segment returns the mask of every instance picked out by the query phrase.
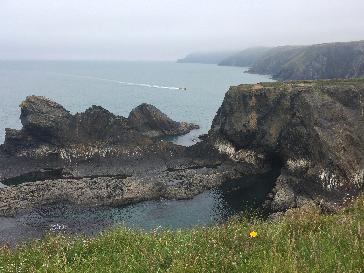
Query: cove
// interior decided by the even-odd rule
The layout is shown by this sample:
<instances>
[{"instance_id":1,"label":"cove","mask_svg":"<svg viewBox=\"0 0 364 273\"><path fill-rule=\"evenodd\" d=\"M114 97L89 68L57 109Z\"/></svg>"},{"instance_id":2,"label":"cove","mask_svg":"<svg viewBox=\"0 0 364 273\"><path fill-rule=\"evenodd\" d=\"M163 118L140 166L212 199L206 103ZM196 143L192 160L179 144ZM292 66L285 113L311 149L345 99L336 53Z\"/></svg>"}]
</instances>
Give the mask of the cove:
<instances>
[{"instance_id":1,"label":"cove","mask_svg":"<svg viewBox=\"0 0 364 273\"><path fill-rule=\"evenodd\" d=\"M26 214L13 217L0 217L0 244L8 243L12 246L31 239L39 238L49 233L64 233L72 235L94 235L111 228L118 226L125 226L146 231L163 230L167 229L172 230L185 229L197 227L205 227L225 222L231 217L239 214L264 216L265 212L262 208L262 204L273 187L275 179L279 175L279 171L275 170L265 174L250 176L246 176L240 179L227 182L221 186L204 192L189 200L161 200L147 201L116 208L83 208L74 206L70 204L54 204L36 209Z\"/></svg>"}]
</instances>

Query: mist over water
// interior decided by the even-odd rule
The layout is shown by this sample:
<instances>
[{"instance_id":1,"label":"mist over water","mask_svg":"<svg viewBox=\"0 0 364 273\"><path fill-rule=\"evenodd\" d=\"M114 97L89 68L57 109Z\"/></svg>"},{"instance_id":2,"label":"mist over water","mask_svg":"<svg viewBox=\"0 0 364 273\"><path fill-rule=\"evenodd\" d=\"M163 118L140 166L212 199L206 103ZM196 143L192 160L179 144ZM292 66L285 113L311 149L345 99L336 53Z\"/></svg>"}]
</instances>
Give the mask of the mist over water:
<instances>
[{"instance_id":1,"label":"mist over water","mask_svg":"<svg viewBox=\"0 0 364 273\"><path fill-rule=\"evenodd\" d=\"M361 40L363 37L364 21L361 14L364 9L364 0L239 0L203 0L199 1L187 0L137 0L131 1L109 0L98 1L82 0L60 0L56 1L42 0L2 0L0 9L1 27L0 59L78 60L82 59L97 60L175 60L193 52L200 52L232 50L240 50L254 46L268 46L314 44L328 42Z\"/></svg>"}]
</instances>

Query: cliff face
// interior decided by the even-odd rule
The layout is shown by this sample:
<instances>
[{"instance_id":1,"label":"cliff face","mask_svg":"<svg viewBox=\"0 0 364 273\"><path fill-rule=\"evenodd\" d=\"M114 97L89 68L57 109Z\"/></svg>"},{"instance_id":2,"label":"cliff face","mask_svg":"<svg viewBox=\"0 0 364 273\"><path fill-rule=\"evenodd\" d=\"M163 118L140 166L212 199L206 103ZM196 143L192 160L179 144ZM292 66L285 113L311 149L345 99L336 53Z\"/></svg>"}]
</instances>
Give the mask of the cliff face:
<instances>
[{"instance_id":1,"label":"cliff face","mask_svg":"<svg viewBox=\"0 0 364 273\"><path fill-rule=\"evenodd\" d=\"M335 206L342 203L348 195L354 195L363 189L364 161L364 80L351 81L332 81L277 83L250 85L244 85L233 87L227 92L224 101L215 118L209 133L209 140L215 147L235 160L244 161L270 161L281 165L281 174L277 181L270 205L273 210L279 211L304 205L309 200L328 210L335 210Z\"/></svg>"},{"instance_id":2,"label":"cliff face","mask_svg":"<svg viewBox=\"0 0 364 273\"><path fill-rule=\"evenodd\" d=\"M364 76L364 41L340 43L332 43L298 47L279 47L271 49L254 64L248 72L250 73L267 74L272 75L274 79L283 80L310 80L321 79L352 78Z\"/></svg>"},{"instance_id":3,"label":"cliff face","mask_svg":"<svg viewBox=\"0 0 364 273\"><path fill-rule=\"evenodd\" d=\"M307 46L282 46L271 48L257 47L259 48L249 48L231 56L227 57L218 64L220 65L250 67L248 73L272 75L273 78L279 80L305 80L326 79L349 78L364 77L364 41L355 41L357 42L337 43L330 43Z\"/></svg>"},{"instance_id":4,"label":"cliff face","mask_svg":"<svg viewBox=\"0 0 364 273\"><path fill-rule=\"evenodd\" d=\"M206 143L200 143L192 147L179 146L155 137L187 133L198 125L173 121L152 105L143 104L135 108L127 118L117 116L98 106L92 106L84 112L72 115L60 105L43 97L29 96L21 105L21 119L23 126L22 130L7 129L5 143L0 146L0 183L9 186L0 188L0 216L9 216L54 203L60 204L67 203L82 206L116 206L158 198L180 199L189 198L206 190L243 175L269 171L269 166L265 169L257 169L252 165L238 165L219 153Z\"/></svg>"},{"instance_id":5,"label":"cliff face","mask_svg":"<svg viewBox=\"0 0 364 273\"><path fill-rule=\"evenodd\" d=\"M250 73L262 74L273 75L273 78L276 78L276 74L280 72L282 67L291 60L302 52L306 48L302 46L279 46L281 47L276 47L269 50L259 58L256 61L248 71Z\"/></svg>"},{"instance_id":6,"label":"cliff face","mask_svg":"<svg viewBox=\"0 0 364 273\"><path fill-rule=\"evenodd\" d=\"M349 198L363 191L364 161L364 80L357 80L303 81L284 83L265 83L232 87L227 93L208 134L203 141L190 147L184 147L150 137L184 132L187 125L173 121L153 106L144 104L133 110L128 118L118 117L100 107L94 106L82 113L72 115L60 105L44 98L31 96L21 104L21 118L23 126L21 130L7 130L5 144L0 146L0 182L11 187L0 188L0 215L12 215L33 207L62 202L88 206L117 206L156 198L190 198L203 191L237 179L243 179L246 187L252 186L245 175L255 176L264 173L281 171L267 203L271 210L279 212L302 206L315 206L327 211L336 211Z\"/></svg>"},{"instance_id":7,"label":"cliff face","mask_svg":"<svg viewBox=\"0 0 364 273\"><path fill-rule=\"evenodd\" d=\"M273 74L276 79L288 79L292 80L301 79L322 79L345 78L352 78L364 76L364 40L363 42L343 43L339 43L316 45L306 48L303 51L283 65L280 70Z\"/></svg>"}]
</instances>

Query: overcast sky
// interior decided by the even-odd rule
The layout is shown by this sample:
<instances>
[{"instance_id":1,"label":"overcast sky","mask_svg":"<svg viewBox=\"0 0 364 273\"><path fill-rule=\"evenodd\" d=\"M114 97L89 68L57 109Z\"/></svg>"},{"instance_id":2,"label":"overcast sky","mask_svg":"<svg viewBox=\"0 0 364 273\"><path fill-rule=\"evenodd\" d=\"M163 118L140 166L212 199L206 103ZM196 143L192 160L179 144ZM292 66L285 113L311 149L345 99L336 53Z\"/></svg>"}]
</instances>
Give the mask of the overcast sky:
<instances>
[{"instance_id":1,"label":"overcast sky","mask_svg":"<svg viewBox=\"0 0 364 273\"><path fill-rule=\"evenodd\" d=\"M364 40L364 0L0 0L0 59L111 59L134 60L172 60L192 52L198 52L245 48L258 45L267 45L306 44L339 41Z\"/></svg>"}]
</instances>

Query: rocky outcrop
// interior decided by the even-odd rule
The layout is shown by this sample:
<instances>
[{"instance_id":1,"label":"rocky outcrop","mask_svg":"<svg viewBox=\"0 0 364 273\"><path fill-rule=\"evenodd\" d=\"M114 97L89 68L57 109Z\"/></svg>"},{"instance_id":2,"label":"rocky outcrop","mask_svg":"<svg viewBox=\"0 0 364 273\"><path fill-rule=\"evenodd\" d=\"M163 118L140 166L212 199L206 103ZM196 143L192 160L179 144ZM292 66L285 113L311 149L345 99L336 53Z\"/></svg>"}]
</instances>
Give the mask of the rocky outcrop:
<instances>
[{"instance_id":1,"label":"rocky outcrop","mask_svg":"<svg viewBox=\"0 0 364 273\"><path fill-rule=\"evenodd\" d=\"M101 176L76 178L60 178L52 180L38 180L34 182L28 182L15 186L8 187L0 190L0 216L13 216L19 213L44 206L57 203L62 204L70 204L82 207L98 207L103 206L116 207L147 200L154 200L162 198L167 199L189 199L206 190L220 185L224 182L242 176L239 172L230 168L225 167L220 164L213 166L203 166L196 164L196 166L179 169L166 168L157 172L147 172L126 176L128 175Z\"/></svg>"},{"instance_id":2,"label":"rocky outcrop","mask_svg":"<svg viewBox=\"0 0 364 273\"><path fill-rule=\"evenodd\" d=\"M334 210L349 197L358 194L363 188L364 162L364 80L342 80L340 81L315 81L280 83L269 83L253 85L243 85L230 88L213 122L209 135L209 141L220 151L236 161L261 162L267 161L281 165L281 175L277 180L270 205L274 211L282 211L312 202L326 210Z\"/></svg>"},{"instance_id":3,"label":"rocky outcrop","mask_svg":"<svg viewBox=\"0 0 364 273\"><path fill-rule=\"evenodd\" d=\"M172 120L168 116L152 105L144 103L133 109L130 113L128 119L128 123L130 127L140 132L145 135L152 137L167 136L173 136L182 135L187 133L194 129L198 129L200 127L198 125L182 122L177 122Z\"/></svg>"},{"instance_id":4,"label":"rocky outcrop","mask_svg":"<svg viewBox=\"0 0 364 273\"><path fill-rule=\"evenodd\" d=\"M265 83L232 87L226 94L222 105L218 111L208 135L204 136L201 142L189 147L178 146L155 137L183 133L185 125L171 120L157 109L152 106L144 104L133 110L128 118L118 117L100 107L94 106L82 113L72 115L60 105L43 98L29 97L22 104L21 119L24 127L20 130L7 130L5 144L0 147L0 182L8 186L0 189L0 216L17 214L23 211L54 203L68 203L80 206L118 206L140 201L160 198L177 199L189 198L210 188L250 175L253 179L246 179L247 187L254 182L254 176L279 169L279 175L266 203L272 212L282 212L300 207L317 208L324 211L336 211L345 201L363 191L364 161L364 80L332 80L328 81L306 81L283 83Z\"/></svg>"},{"instance_id":5,"label":"rocky outcrop","mask_svg":"<svg viewBox=\"0 0 364 273\"><path fill-rule=\"evenodd\" d=\"M197 126L173 121L153 106L144 104L134 109L128 118L119 117L98 106L92 106L83 113L71 114L60 105L42 97L30 96L21 105L21 120L24 127L20 130L7 129L5 144L0 146L0 182L8 186L0 189L0 215L13 215L23 211L54 203L67 203L90 207L95 206L117 206L145 200L162 198L177 199L189 198L205 190L244 175L266 172L269 168L257 170L253 164L237 164L221 154L207 143L200 143L191 147L178 146L155 137L185 133Z\"/></svg>"},{"instance_id":6,"label":"rocky outcrop","mask_svg":"<svg viewBox=\"0 0 364 273\"><path fill-rule=\"evenodd\" d=\"M29 96L21 105L21 121L24 127L20 130L6 129L6 136L4 146L5 150L10 153L29 147L44 145L57 147L81 144L102 143L125 145L130 144L151 144L151 139L145 136L162 136L179 135L187 133L191 130L199 126L182 122L176 122L172 120L154 106L143 104L135 108L130 114L128 119L120 116L116 116L100 106L92 106L84 112L72 115L60 105L43 97Z\"/></svg>"}]
</instances>

